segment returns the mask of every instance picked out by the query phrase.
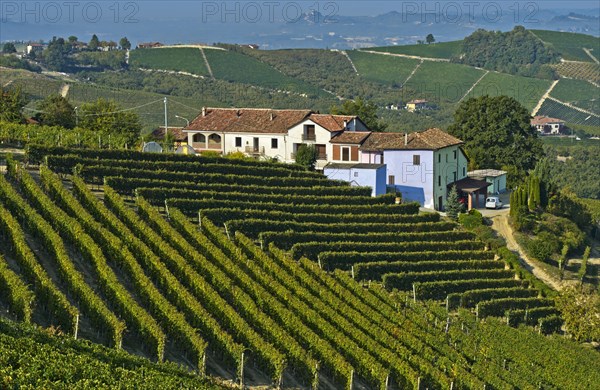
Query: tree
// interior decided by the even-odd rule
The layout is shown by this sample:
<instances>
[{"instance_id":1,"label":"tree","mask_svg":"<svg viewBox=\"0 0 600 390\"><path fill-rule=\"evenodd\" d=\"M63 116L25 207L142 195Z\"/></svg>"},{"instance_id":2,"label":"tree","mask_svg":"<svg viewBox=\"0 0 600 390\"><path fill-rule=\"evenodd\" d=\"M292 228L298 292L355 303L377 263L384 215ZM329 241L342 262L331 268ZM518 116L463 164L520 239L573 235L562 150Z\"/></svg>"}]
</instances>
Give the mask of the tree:
<instances>
[{"instance_id":1,"label":"tree","mask_svg":"<svg viewBox=\"0 0 600 390\"><path fill-rule=\"evenodd\" d=\"M310 170L314 170L315 165L317 160L317 151L314 145L309 145L303 144L299 146L296 155L296 163L300 164Z\"/></svg>"},{"instance_id":2,"label":"tree","mask_svg":"<svg viewBox=\"0 0 600 390\"><path fill-rule=\"evenodd\" d=\"M72 45L76 43L78 41L78 37L73 35L72 35L68 37L68 42Z\"/></svg>"},{"instance_id":3,"label":"tree","mask_svg":"<svg viewBox=\"0 0 600 390\"><path fill-rule=\"evenodd\" d=\"M430 44L435 42L435 37L434 39L433 33L432 35L431 33L426 36L426 40L427 44Z\"/></svg>"},{"instance_id":4,"label":"tree","mask_svg":"<svg viewBox=\"0 0 600 390\"><path fill-rule=\"evenodd\" d=\"M446 213L448 217L454 220L457 220L459 215L462 210L463 205L459 202L459 195L457 189L455 185L453 185L448 193L445 208Z\"/></svg>"},{"instance_id":5,"label":"tree","mask_svg":"<svg viewBox=\"0 0 600 390\"><path fill-rule=\"evenodd\" d=\"M102 99L98 99L96 102L83 104L80 109L79 122L80 127L95 131L102 135L119 134L124 134L129 137L129 142L133 143L139 138L142 127L138 116L132 112L124 111L113 101Z\"/></svg>"},{"instance_id":6,"label":"tree","mask_svg":"<svg viewBox=\"0 0 600 390\"><path fill-rule=\"evenodd\" d=\"M74 108L67 99L57 94L48 96L42 101L39 103L38 108L41 112L38 117L42 124L50 126L60 126L70 129L75 128L75 112Z\"/></svg>"},{"instance_id":7,"label":"tree","mask_svg":"<svg viewBox=\"0 0 600 390\"><path fill-rule=\"evenodd\" d=\"M94 51L96 51L98 48L100 44L100 42L96 34L93 34L93 35L88 45L89 50Z\"/></svg>"},{"instance_id":8,"label":"tree","mask_svg":"<svg viewBox=\"0 0 600 390\"><path fill-rule=\"evenodd\" d=\"M127 37L122 37L119 42L119 46L124 50L130 50L131 48L131 44Z\"/></svg>"},{"instance_id":9,"label":"tree","mask_svg":"<svg viewBox=\"0 0 600 390\"><path fill-rule=\"evenodd\" d=\"M10 42L8 42L4 44L2 50L3 53L15 53L17 52L16 48L14 44Z\"/></svg>"},{"instance_id":10,"label":"tree","mask_svg":"<svg viewBox=\"0 0 600 390\"><path fill-rule=\"evenodd\" d=\"M0 88L0 121L4 121L16 123L22 122L24 118L21 112L22 108L28 103L28 99L20 88L12 89L8 89Z\"/></svg>"},{"instance_id":11,"label":"tree","mask_svg":"<svg viewBox=\"0 0 600 390\"><path fill-rule=\"evenodd\" d=\"M589 291L579 291L573 287L567 287L561 291L561 293L556 300L556 307L560 310L565 321L565 327L575 340L580 341L596 342L600 341L600 296L597 292Z\"/></svg>"},{"instance_id":12,"label":"tree","mask_svg":"<svg viewBox=\"0 0 600 390\"><path fill-rule=\"evenodd\" d=\"M519 176L524 176L524 172L533 169L538 161L543 155L542 143L538 137L537 132L530 124L530 115L527 109L512 97L504 96L491 97L486 95L476 98L471 98L461 103L454 115L454 122L448 129L449 133L457 137L465 142L465 151L475 168L486 168L499 169L506 168L509 172L509 181Z\"/></svg>"},{"instance_id":13,"label":"tree","mask_svg":"<svg viewBox=\"0 0 600 390\"><path fill-rule=\"evenodd\" d=\"M68 56L71 50L71 46L65 43L65 41L63 38L59 38L53 37L48 46L45 51L44 49L43 56L44 62L49 69L57 71L63 71L67 70L71 62Z\"/></svg>"},{"instance_id":14,"label":"tree","mask_svg":"<svg viewBox=\"0 0 600 390\"><path fill-rule=\"evenodd\" d=\"M344 101L341 107L335 106L335 105L331 107L331 113L335 115L355 115L359 117L371 131L380 132L385 131L387 125L378 120L377 107L374 103L366 101L359 97L355 100L348 100Z\"/></svg>"}]
</instances>

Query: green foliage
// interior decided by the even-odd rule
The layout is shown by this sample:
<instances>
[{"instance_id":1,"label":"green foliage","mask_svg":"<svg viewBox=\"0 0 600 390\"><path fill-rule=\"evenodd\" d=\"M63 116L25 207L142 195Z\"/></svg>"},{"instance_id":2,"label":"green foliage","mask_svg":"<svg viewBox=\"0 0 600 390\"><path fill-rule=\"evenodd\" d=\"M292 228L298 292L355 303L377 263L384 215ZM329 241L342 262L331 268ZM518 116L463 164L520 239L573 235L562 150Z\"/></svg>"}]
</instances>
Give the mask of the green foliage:
<instances>
[{"instance_id":1,"label":"green foliage","mask_svg":"<svg viewBox=\"0 0 600 390\"><path fill-rule=\"evenodd\" d=\"M535 230L537 232L548 232L554 237L553 241L558 241L559 246L567 246L569 251L575 251L583 246L585 238L585 233L579 229L575 222L565 217L560 217L549 214L543 214Z\"/></svg>"},{"instance_id":2,"label":"green foliage","mask_svg":"<svg viewBox=\"0 0 600 390\"><path fill-rule=\"evenodd\" d=\"M499 298L481 302L477 304L477 311L479 319L491 316L500 317L505 315L506 311L545 307L553 306L553 300L549 299L533 297L523 298Z\"/></svg>"},{"instance_id":3,"label":"green foliage","mask_svg":"<svg viewBox=\"0 0 600 390\"><path fill-rule=\"evenodd\" d=\"M518 172L526 171L534 168L536 163L542 156L543 151L541 143L534 128L530 124L530 113L513 98L503 96L495 97L484 96L477 98L471 98L462 102L455 114L455 123L449 127L448 131L452 134L465 142L465 150L472 163L477 167L501 169L503 167L513 167Z\"/></svg>"},{"instance_id":4,"label":"green foliage","mask_svg":"<svg viewBox=\"0 0 600 390\"><path fill-rule=\"evenodd\" d=\"M360 97L355 100L345 100L341 106L332 106L330 113L336 115L356 115L365 123L368 129L377 132L384 131L387 127L383 122L378 121L377 110L377 106L372 102L366 101Z\"/></svg>"},{"instance_id":5,"label":"green foliage","mask_svg":"<svg viewBox=\"0 0 600 390\"><path fill-rule=\"evenodd\" d=\"M361 78L371 81L386 84L397 87L401 87L412 71L419 63L417 59L388 56L362 52L358 50L347 51L348 55L357 69Z\"/></svg>"},{"instance_id":6,"label":"green foliage","mask_svg":"<svg viewBox=\"0 0 600 390\"><path fill-rule=\"evenodd\" d=\"M16 53L17 51L15 46L14 43L8 42L4 43L4 44L2 48L2 53L5 54L9 54Z\"/></svg>"},{"instance_id":7,"label":"green foliage","mask_svg":"<svg viewBox=\"0 0 600 390\"><path fill-rule=\"evenodd\" d=\"M567 189L564 189L551 197L547 209L548 212L556 216L567 218L575 222L580 229L587 231L592 225L592 216L585 204L580 201L574 193Z\"/></svg>"},{"instance_id":8,"label":"green foliage","mask_svg":"<svg viewBox=\"0 0 600 390\"><path fill-rule=\"evenodd\" d=\"M457 55L460 51L462 41L452 41L448 42L439 42L434 45L403 45L384 47L369 48L368 50L391 53L436 58L442 58L449 59Z\"/></svg>"},{"instance_id":9,"label":"green foliage","mask_svg":"<svg viewBox=\"0 0 600 390\"><path fill-rule=\"evenodd\" d=\"M96 34L93 34L88 44L88 49L91 51L97 51L100 44L100 42Z\"/></svg>"},{"instance_id":10,"label":"green foliage","mask_svg":"<svg viewBox=\"0 0 600 390\"><path fill-rule=\"evenodd\" d=\"M560 53L561 57L566 60L593 62L592 58L582 49L585 48L597 48L600 43L600 38L586 34L543 30L531 30L539 39L543 41L545 45L549 47L556 52ZM592 52L595 56L598 53Z\"/></svg>"},{"instance_id":11,"label":"green foliage","mask_svg":"<svg viewBox=\"0 0 600 390\"><path fill-rule=\"evenodd\" d=\"M569 150L570 157L564 161L559 161L556 159L557 151L553 150L548 150L547 176L551 185L557 189L568 187L571 192L582 198L600 199L600 147L584 148L576 147ZM560 198L568 197L565 201L571 200L576 203L575 197L566 193L556 195ZM564 214L571 214L574 210L565 210ZM562 199L555 199L554 202L562 202Z\"/></svg>"},{"instance_id":12,"label":"green foliage","mask_svg":"<svg viewBox=\"0 0 600 390\"><path fill-rule=\"evenodd\" d=\"M550 99L546 99L536 115L544 115L562 119L571 124L588 126L596 128L600 127L600 117L588 114L567 106L557 101Z\"/></svg>"},{"instance_id":13,"label":"green foliage","mask_svg":"<svg viewBox=\"0 0 600 390\"><path fill-rule=\"evenodd\" d=\"M50 95L38 104L38 109L40 112L38 115L39 120L43 125L50 126L60 126L69 129L73 129L75 126L75 112L74 107L70 104L68 100L60 95L56 94L54 95Z\"/></svg>"},{"instance_id":14,"label":"green foliage","mask_svg":"<svg viewBox=\"0 0 600 390\"><path fill-rule=\"evenodd\" d=\"M23 121L23 116L21 113L22 108L28 103L28 99L20 88L12 89L4 89L3 86L0 90L0 121L19 123Z\"/></svg>"},{"instance_id":15,"label":"green foliage","mask_svg":"<svg viewBox=\"0 0 600 390\"><path fill-rule=\"evenodd\" d=\"M455 185L453 185L450 190L447 197L445 207L445 211L447 215L450 219L455 220L455 221L459 219L459 215L462 210L464 206L460 203L459 198L458 192Z\"/></svg>"},{"instance_id":16,"label":"green foliage","mask_svg":"<svg viewBox=\"0 0 600 390\"><path fill-rule=\"evenodd\" d=\"M51 41L48 44L47 48L42 52L43 62L48 69L63 72L68 71L72 64L69 54L71 51L71 46L62 38L53 37Z\"/></svg>"},{"instance_id":17,"label":"green foliage","mask_svg":"<svg viewBox=\"0 0 600 390\"><path fill-rule=\"evenodd\" d=\"M137 49L130 52L130 66L140 68L166 70L181 71L203 76L207 76L209 74L203 59L200 49L196 48L155 48L153 49Z\"/></svg>"},{"instance_id":18,"label":"green foliage","mask_svg":"<svg viewBox=\"0 0 600 390\"><path fill-rule=\"evenodd\" d=\"M498 71L511 74L519 74L524 76L535 77L546 76L546 78L554 78L553 72L543 65L558 62L558 55L553 51L549 49L533 34L521 26L517 26L509 32L478 30L463 40L460 55L453 58L454 61L469 65Z\"/></svg>"},{"instance_id":19,"label":"green foliage","mask_svg":"<svg viewBox=\"0 0 600 390\"><path fill-rule=\"evenodd\" d=\"M526 242L526 249L528 254L540 261L545 262L549 260L551 255L557 252L560 247L560 245L556 240L555 236L548 232L540 232L536 237L532 239L528 239Z\"/></svg>"},{"instance_id":20,"label":"green foliage","mask_svg":"<svg viewBox=\"0 0 600 390\"><path fill-rule=\"evenodd\" d=\"M472 230L482 225L483 223L483 217L481 213L475 209L471 209L468 213L459 214L458 219L459 223L468 230Z\"/></svg>"},{"instance_id":21,"label":"green foliage","mask_svg":"<svg viewBox=\"0 0 600 390\"><path fill-rule=\"evenodd\" d=\"M78 114L80 126L95 132L100 135L121 134L127 137L130 144L134 143L138 138L142 129L138 115L129 111L122 110L116 102L103 99L98 99L96 102L83 104Z\"/></svg>"},{"instance_id":22,"label":"green foliage","mask_svg":"<svg viewBox=\"0 0 600 390\"><path fill-rule=\"evenodd\" d=\"M565 326L569 334L577 341L596 342L600 341L600 295L594 291L581 291L573 287L569 287L562 290L560 295L556 300L556 307L560 310L565 321Z\"/></svg>"},{"instance_id":23,"label":"green foliage","mask_svg":"<svg viewBox=\"0 0 600 390\"><path fill-rule=\"evenodd\" d=\"M427 44L430 44L435 42L436 41L433 35L433 33L432 35L431 33L426 36L426 40Z\"/></svg>"},{"instance_id":24,"label":"green foliage","mask_svg":"<svg viewBox=\"0 0 600 390\"><path fill-rule=\"evenodd\" d=\"M0 57L0 66L9 68L20 69L24 69L29 71L34 72L40 73L42 71L41 67L31 62L26 59L19 58L13 55L4 55Z\"/></svg>"},{"instance_id":25,"label":"green foliage","mask_svg":"<svg viewBox=\"0 0 600 390\"><path fill-rule=\"evenodd\" d=\"M317 151L314 145L301 144L296 153L296 163L304 167L309 170L314 170L317 159Z\"/></svg>"},{"instance_id":26,"label":"green foliage","mask_svg":"<svg viewBox=\"0 0 600 390\"><path fill-rule=\"evenodd\" d=\"M76 54L71 57L73 62L77 65L81 65L85 67L94 67L96 71L113 70L120 70L127 67L125 52L121 51L112 50L107 52L102 51L82 52Z\"/></svg>"},{"instance_id":27,"label":"green foliage","mask_svg":"<svg viewBox=\"0 0 600 390\"><path fill-rule=\"evenodd\" d=\"M8 264L2 255L0 253L0 291L3 297L7 297L6 301L8 302L10 312L19 320L30 324L33 310L33 307L35 296L34 294L17 274L9 268Z\"/></svg>"},{"instance_id":28,"label":"green foliage","mask_svg":"<svg viewBox=\"0 0 600 390\"><path fill-rule=\"evenodd\" d=\"M583 282L586 276L587 270L587 265L589 258L591 250L591 247L587 246L582 257L582 260L580 268L578 272L578 278Z\"/></svg>"},{"instance_id":29,"label":"green foliage","mask_svg":"<svg viewBox=\"0 0 600 390\"><path fill-rule=\"evenodd\" d=\"M588 81L562 78L554 88L551 93L551 96L562 101L595 113L600 116L600 104L597 97L600 93L600 87L594 85Z\"/></svg>"},{"instance_id":30,"label":"green foliage","mask_svg":"<svg viewBox=\"0 0 600 390\"><path fill-rule=\"evenodd\" d=\"M128 37L124 37L119 40L119 46L124 50L130 50L131 48L131 42L126 38Z\"/></svg>"}]
</instances>

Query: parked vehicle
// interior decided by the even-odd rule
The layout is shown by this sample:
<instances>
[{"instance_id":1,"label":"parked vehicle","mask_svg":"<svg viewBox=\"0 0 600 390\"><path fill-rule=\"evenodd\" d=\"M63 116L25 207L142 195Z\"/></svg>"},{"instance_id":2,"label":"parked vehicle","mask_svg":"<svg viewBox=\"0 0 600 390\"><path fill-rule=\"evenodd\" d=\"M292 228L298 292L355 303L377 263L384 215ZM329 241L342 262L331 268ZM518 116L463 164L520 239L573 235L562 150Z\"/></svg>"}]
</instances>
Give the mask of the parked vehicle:
<instances>
[{"instance_id":1,"label":"parked vehicle","mask_svg":"<svg viewBox=\"0 0 600 390\"><path fill-rule=\"evenodd\" d=\"M503 204L499 198L500 197L489 197L485 199L487 200L486 201L485 205L486 209L498 209L502 208Z\"/></svg>"}]
</instances>

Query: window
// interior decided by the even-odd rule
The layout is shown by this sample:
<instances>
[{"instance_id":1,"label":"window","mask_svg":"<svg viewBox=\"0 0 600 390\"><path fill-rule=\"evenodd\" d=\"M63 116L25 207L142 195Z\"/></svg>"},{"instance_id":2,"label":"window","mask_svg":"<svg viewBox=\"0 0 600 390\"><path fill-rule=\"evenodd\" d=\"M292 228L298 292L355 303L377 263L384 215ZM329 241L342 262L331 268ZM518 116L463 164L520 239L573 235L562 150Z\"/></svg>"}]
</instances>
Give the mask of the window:
<instances>
[{"instance_id":1,"label":"window","mask_svg":"<svg viewBox=\"0 0 600 390\"><path fill-rule=\"evenodd\" d=\"M358 172L354 172L354 177L358 177Z\"/></svg>"},{"instance_id":2,"label":"window","mask_svg":"<svg viewBox=\"0 0 600 390\"><path fill-rule=\"evenodd\" d=\"M271 141L271 148L273 149L277 149L278 147L278 139L276 138L272 138Z\"/></svg>"},{"instance_id":3,"label":"window","mask_svg":"<svg viewBox=\"0 0 600 390\"><path fill-rule=\"evenodd\" d=\"M395 184L395 176L391 175L388 178L388 183L390 186L394 186Z\"/></svg>"},{"instance_id":4,"label":"window","mask_svg":"<svg viewBox=\"0 0 600 390\"><path fill-rule=\"evenodd\" d=\"M315 127L315 125L305 125L305 129L304 140L316 140Z\"/></svg>"},{"instance_id":5,"label":"window","mask_svg":"<svg viewBox=\"0 0 600 390\"><path fill-rule=\"evenodd\" d=\"M438 186L441 186L441 176L438 176Z\"/></svg>"},{"instance_id":6,"label":"window","mask_svg":"<svg viewBox=\"0 0 600 390\"><path fill-rule=\"evenodd\" d=\"M327 158L326 149L326 145L324 144L317 144L315 146L317 154L317 159L320 160L326 160Z\"/></svg>"},{"instance_id":7,"label":"window","mask_svg":"<svg viewBox=\"0 0 600 390\"><path fill-rule=\"evenodd\" d=\"M448 162L448 154L445 155L446 163Z\"/></svg>"},{"instance_id":8,"label":"window","mask_svg":"<svg viewBox=\"0 0 600 390\"><path fill-rule=\"evenodd\" d=\"M350 161L350 149L346 147L344 148L342 148L342 161Z\"/></svg>"},{"instance_id":9,"label":"window","mask_svg":"<svg viewBox=\"0 0 600 390\"><path fill-rule=\"evenodd\" d=\"M420 165L420 155L413 155L413 165Z\"/></svg>"},{"instance_id":10,"label":"window","mask_svg":"<svg viewBox=\"0 0 600 390\"><path fill-rule=\"evenodd\" d=\"M438 154L438 163L441 163L441 154Z\"/></svg>"},{"instance_id":11,"label":"window","mask_svg":"<svg viewBox=\"0 0 600 390\"><path fill-rule=\"evenodd\" d=\"M236 137L235 140L235 147L242 147L242 138L240 137Z\"/></svg>"},{"instance_id":12,"label":"window","mask_svg":"<svg viewBox=\"0 0 600 390\"><path fill-rule=\"evenodd\" d=\"M466 169L467 168L463 167L463 171L462 176L465 177L466 175Z\"/></svg>"},{"instance_id":13,"label":"window","mask_svg":"<svg viewBox=\"0 0 600 390\"><path fill-rule=\"evenodd\" d=\"M453 159L456 160L457 158L457 152L455 149L453 152Z\"/></svg>"},{"instance_id":14,"label":"window","mask_svg":"<svg viewBox=\"0 0 600 390\"><path fill-rule=\"evenodd\" d=\"M453 182L456 182L457 178L457 176L456 172L453 172Z\"/></svg>"}]
</instances>

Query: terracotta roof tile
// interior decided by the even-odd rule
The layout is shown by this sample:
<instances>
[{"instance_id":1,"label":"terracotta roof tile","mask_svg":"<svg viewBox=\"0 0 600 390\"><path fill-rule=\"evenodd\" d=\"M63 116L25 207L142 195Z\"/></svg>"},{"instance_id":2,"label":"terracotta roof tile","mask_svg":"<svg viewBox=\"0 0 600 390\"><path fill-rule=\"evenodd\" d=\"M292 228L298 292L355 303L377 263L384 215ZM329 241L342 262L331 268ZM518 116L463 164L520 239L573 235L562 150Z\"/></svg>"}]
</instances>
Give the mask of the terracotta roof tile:
<instances>
[{"instance_id":1,"label":"terracotta roof tile","mask_svg":"<svg viewBox=\"0 0 600 390\"><path fill-rule=\"evenodd\" d=\"M357 118L356 116L339 115L323 114L313 114L308 118L322 127L331 132L345 130L344 120L348 123Z\"/></svg>"},{"instance_id":2,"label":"terracotta roof tile","mask_svg":"<svg viewBox=\"0 0 600 390\"><path fill-rule=\"evenodd\" d=\"M288 129L301 122L313 112L309 110L275 110L271 109L233 108L206 108L205 115L201 114L192 121L188 127L184 128L184 131L208 131L238 133L266 133L281 134L286 133Z\"/></svg>"},{"instance_id":3,"label":"terracotta roof tile","mask_svg":"<svg viewBox=\"0 0 600 390\"><path fill-rule=\"evenodd\" d=\"M561 119L553 118L545 116L535 116L531 121L531 125L545 125L551 123L564 123L565 121Z\"/></svg>"},{"instance_id":4,"label":"terracotta roof tile","mask_svg":"<svg viewBox=\"0 0 600 390\"><path fill-rule=\"evenodd\" d=\"M372 133L361 146L361 150L366 151L399 150L436 150L447 147L462 144L462 141L439 129L435 128L419 132L411 133L405 138L405 133Z\"/></svg>"},{"instance_id":5,"label":"terracotta roof tile","mask_svg":"<svg viewBox=\"0 0 600 390\"><path fill-rule=\"evenodd\" d=\"M330 140L330 143L335 144L360 144L372 133L370 132L345 131L338 135L337 135Z\"/></svg>"},{"instance_id":6,"label":"terracotta roof tile","mask_svg":"<svg viewBox=\"0 0 600 390\"><path fill-rule=\"evenodd\" d=\"M183 132L183 128L179 127L169 127L168 130L174 137L175 142L176 141L186 141L187 139L187 134ZM152 136L154 139L158 139L160 140L164 139L165 133L165 129L163 125L162 127L158 127L157 129L152 132Z\"/></svg>"}]
</instances>

